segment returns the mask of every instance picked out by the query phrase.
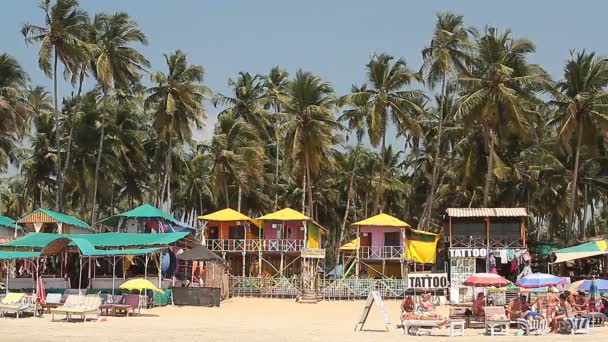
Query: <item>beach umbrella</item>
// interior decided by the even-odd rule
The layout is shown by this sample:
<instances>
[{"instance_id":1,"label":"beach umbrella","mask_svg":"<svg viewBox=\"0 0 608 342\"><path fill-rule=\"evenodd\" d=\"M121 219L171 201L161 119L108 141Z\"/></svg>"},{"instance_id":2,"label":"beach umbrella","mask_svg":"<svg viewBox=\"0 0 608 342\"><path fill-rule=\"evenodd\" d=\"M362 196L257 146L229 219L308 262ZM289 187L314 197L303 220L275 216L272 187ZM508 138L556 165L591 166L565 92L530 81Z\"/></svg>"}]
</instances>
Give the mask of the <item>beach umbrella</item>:
<instances>
[{"instance_id":1,"label":"beach umbrella","mask_svg":"<svg viewBox=\"0 0 608 342\"><path fill-rule=\"evenodd\" d=\"M157 292L163 293L164 291L160 289L151 282L149 280L141 278L136 278L138 279L132 279L127 281L118 287L122 289L133 290L139 290L140 292L143 290L151 290Z\"/></svg>"},{"instance_id":2,"label":"beach umbrella","mask_svg":"<svg viewBox=\"0 0 608 342\"><path fill-rule=\"evenodd\" d=\"M563 278L549 274L541 273L532 273L534 274L527 275L520 278L516 283L519 286L525 288L537 288L558 285L562 284L567 280Z\"/></svg>"},{"instance_id":3,"label":"beach umbrella","mask_svg":"<svg viewBox=\"0 0 608 342\"><path fill-rule=\"evenodd\" d=\"M497 287L503 287L509 284L509 281L503 277L499 275L491 273L478 273L468 277L463 284L467 286L482 287L494 286Z\"/></svg>"},{"instance_id":4,"label":"beach umbrella","mask_svg":"<svg viewBox=\"0 0 608 342\"><path fill-rule=\"evenodd\" d=\"M569 284L566 287L565 285L565 290L572 292L574 292L579 291L579 287L585 282L585 279L581 280L579 280Z\"/></svg>"},{"instance_id":5,"label":"beach umbrella","mask_svg":"<svg viewBox=\"0 0 608 342\"><path fill-rule=\"evenodd\" d=\"M589 286L589 295L593 297L595 297L599 296L600 290L598 286L598 280L594 279L593 278L590 282Z\"/></svg>"},{"instance_id":6,"label":"beach umbrella","mask_svg":"<svg viewBox=\"0 0 608 342\"><path fill-rule=\"evenodd\" d=\"M593 285L597 289L598 295L600 291L608 291L608 280L602 279L593 279L591 280L583 280L580 285L576 288L576 290L585 291L591 292Z\"/></svg>"},{"instance_id":7,"label":"beach umbrella","mask_svg":"<svg viewBox=\"0 0 608 342\"><path fill-rule=\"evenodd\" d=\"M45 303L46 297L46 292L42 277L38 277L36 287L36 299L37 303Z\"/></svg>"}]
</instances>

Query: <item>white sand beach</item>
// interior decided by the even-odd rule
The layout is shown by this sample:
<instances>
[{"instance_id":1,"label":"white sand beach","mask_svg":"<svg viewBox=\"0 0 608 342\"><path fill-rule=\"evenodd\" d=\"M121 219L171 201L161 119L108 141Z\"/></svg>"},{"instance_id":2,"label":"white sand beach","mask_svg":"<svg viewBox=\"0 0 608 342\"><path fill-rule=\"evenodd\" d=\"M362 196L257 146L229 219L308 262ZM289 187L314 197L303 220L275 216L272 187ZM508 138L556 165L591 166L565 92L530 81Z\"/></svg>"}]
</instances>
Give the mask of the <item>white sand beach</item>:
<instances>
[{"instance_id":1,"label":"white sand beach","mask_svg":"<svg viewBox=\"0 0 608 342\"><path fill-rule=\"evenodd\" d=\"M392 328L390 332L385 332L383 322L378 311L373 308L363 332L353 331L365 301L326 301L315 304L299 304L292 300L272 299L233 298L218 308L184 307L169 306L147 310L138 317L102 317L99 321L77 322L51 322L51 318L48 314L41 318L28 317L19 319L9 318L0 318L0 342L53 341L76 341L81 342L106 341L110 342L125 341L263 341L267 342L358 341L444 341L448 340L461 341L505 341L510 340L543 342L548 341L589 341L602 339L608 336L608 328L593 328L590 335L568 336L570 335L489 337L483 335L481 329L471 329L466 331L465 337L447 337L447 330L433 330L433 336L427 337L404 336L402 330L395 327L398 319L398 301L387 301L386 305L392 320Z\"/></svg>"}]
</instances>

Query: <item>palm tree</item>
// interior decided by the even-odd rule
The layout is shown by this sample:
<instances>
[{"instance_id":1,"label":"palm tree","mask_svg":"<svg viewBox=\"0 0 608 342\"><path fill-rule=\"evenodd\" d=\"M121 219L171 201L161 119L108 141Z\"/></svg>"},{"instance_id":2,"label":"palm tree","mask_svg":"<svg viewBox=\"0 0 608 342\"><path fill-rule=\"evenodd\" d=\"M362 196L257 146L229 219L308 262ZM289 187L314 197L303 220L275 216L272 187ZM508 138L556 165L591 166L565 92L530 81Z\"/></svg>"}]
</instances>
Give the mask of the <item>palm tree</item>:
<instances>
[{"instance_id":1,"label":"palm tree","mask_svg":"<svg viewBox=\"0 0 608 342\"><path fill-rule=\"evenodd\" d=\"M336 104L336 99L334 95L334 90L331 85L310 72L299 70L296 74L294 79L289 81L286 88L286 92L288 99L283 105L287 118L282 127L282 131L285 138L286 154L290 156L292 165L299 165L303 181L302 208L310 217L314 217L313 209L312 186L313 181L312 176L318 173L323 164L332 164L332 146L336 141L336 130L341 129L341 125L337 122L333 114ZM308 194L308 207L305 206L306 200Z\"/></svg>"},{"instance_id":2,"label":"palm tree","mask_svg":"<svg viewBox=\"0 0 608 342\"><path fill-rule=\"evenodd\" d=\"M40 43L40 49L38 55L38 62L39 66L47 76L53 78L53 84L55 121L56 169L58 186L56 196L56 209L61 211L63 206L62 200L63 182L63 176L61 168L61 141L60 114L58 100L58 79L57 69L59 61L63 64L67 74L73 74L79 61L84 60L87 53L84 44L81 39L82 35L86 33L87 13L79 8L77 0L57 0L53 6L50 0L42 0L40 7L44 13L44 26L38 26L30 24L23 25L21 32L25 38L26 44Z\"/></svg>"},{"instance_id":3,"label":"palm tree","mask_svg":"<svg viewBox=\"0 0 608 342\"><path fill-rule=\"evenodd\" d=\"M558 133L558 140L567 148L568 152L572 151L572 142L574 145L575 155L570 188L570 207L569 220L570 230L574 228L574 215L576 206L578 187L579 163L582 146L588 146L594 149L598 143L598 138L605 137L608 133L608 92L604 89L608 84L608 60L596 57L594 53L588 53L583 51L576 53L572 52L570 59L566 62L563 79L557 83L558 92L554 94L555 99L553 102L557 105L559 116L556 120L561 124ZM573 137L577 140L573 143Z\"/></svg>"},{"instance_id":4,"label":"palm tree","mask_svg":"<svg viewBox=\"0 0 608 342\"><path fill-rule=\"evenodd\" d=\"M409 90L405 88L414 81L419 80L419 75L411 71L403 59L395 60L392 56L383 53L374 55L366 67L368 83L363 86L365 91L351 93L344 99L348 102L367 103L362 109L366 111L367 115L366 121L371 144L376 147L381 143L381 154L386 147L386 133L390 120L395 124L399 131L408 132L417 137L422 136L422 131L419 125L412 117L423 112L417 103L425 96L420 90ZM382 171L379 179L374 206L374 211L379 213L382 209L382 199L384 175Z\"/></svg>"},{"instance_id":5,"label":"palm tree","mask_svg":"<svg viewBox=\"0 0 608 342\"><path fill-rule=\"evenodd\" d=\"M103 101L107 103L109 89L127 90L132 84L138 82L145 67L149 66L148 60L138 51L129 45L133 43L140 43L147 46L147 36L126 13L117 13L112 15L102 14L97 14L92 23L95 36L93 40L95 44L94 56L92 61L94 73L103 90ZM95 168L92 215L92 223L96 225L97 213L97 195L99 178L105 135L105 124L107 114L103 110L100 114L100 135Z\"/></svg>"},{"instance_id":6,"label":"palm tree","mask_svg":"<svg viewBox=\"0 0 608 342\"><path fill-rule=\"evenodd\" d=\"M280 140L279 129L281 122L280 115L276 115L282 112L282 108L281 103L287 100L286 95L286 87L289 75L286 71L277 66L272 68L268 74L264 77L265 99L265 103L266 107L273 107L275 116L273 115L275 139L275 177L274 182L275 187L274 210L278 210L279 182L279 173L280 165L279 161L280 157Z\"/></svg>"},{"instance_id":7,"label":"palm tree","mask_svg":"<svg viewBox=\"0 0 608 342\"><path fill-rule=\"evenodd\" d=\"M508 136L517 135L524 136L528 133L527 118L530 112L527 105L535 101L534 93L549 88L549 77L541 67L527 62L527 55L535 51L534 43L526 39L513 38L510 31L499 33L493 28L488 28L484 36L477 40L471 68L459 80L463 91L463 95L459 102L456 115L464 120L465 124L477 123L481 126L487 156L487 169L484 188L483 205L488 207L490 199L490 187L495 169L495 163L502 164L495 149L499 135Z\"/></svg>"},{"instance_id":8,"label":"palm tree","mask_svg":"<svg viewBox=\"0 0 608 342\"><path fill-rule=\"evenodd\" d=\"M214 176L216 187L223 190L226 207L230 206L229 180L234 179L238 189L237 210L241 211L242 191L248 192L258 184L262 182L263 174L262 164L265 156L264 147L259 138L258 131L254 126L243 120L238 118L230 112L224 112L218 119L210 147L210 152L213 160L213 164L211 172Z\"/></svg>"},{"instance_id":9,"label":"palm tree","mask_svg":"<svg viewBox=\"0 0 608 342\"><path fill-rule=\"evenodd\" d=\"M438 171L440 163L439 158L442 150L441 145L445 109L448 96L448 82L466 68L466 64L469 59L469 29L465 28L463 22L463 17L449 12L437 13L437 21L435 27L434 34L429 47L423 48L422 53L424 63L421 70L427 84L432 89L441 81L441 94L439 98L438 114L439 112L437 138L431 178L431 182L419 227L427 227L431 221L435 193L437 186Z\"/></svg>"},{"instance_id":10,"label":"palm tree","mask_svg":"<svg viewBox=\"0 0 608 342\"><path fill-rule=\"evenodd\" d=\"M13 57L3 53L0 56L0 116L2 119L0 121L0 170L5 170L10 158L10 155L16 146L15 144L26 131L29 111L23 100L23 89L28 80L27 74Z\"/></svg>"},{"instance_id":11,"label":"palm tree","mask_svg":"<svg viewBox=\"0 0 608 342\"><path fill-rule=\"evenodd\" d=\"M202 66L187 63L186 56L182 51L178 50L169 54L164 54L169 73L157 72L151 74L151 79L156 85L147 89L148 97L144 100L147 108L155 106L155 110L153 126L160 139L167 144L164 174L159 201L160 202L170 198L171 155L174 142L181 144L191 141L192 133L191 125L195 124L198 128L202 126L205 115L203 100L210 91L199 83L203 81L204 71Z\"/></svg>"},{"instance_id":12,"label":"palm tree","mask_svg":"<svg viewBox=\"0 0 608 342\"><path fill-rule=\"evenodd\" d=\"M219 113L218 116L224 115L225 113L229 112L237 118L241 118L252 125L258 130L260 135L264 135L269 137L268 129L268 117L263 105L264 94L264 90L261 76L252 74L248 72L239 72L237 80L229 79L228 85L231 89L233 94L229 95L217 94L213 100L214 107L222 106L226 108Z\"/></svg>"}]
</instances>

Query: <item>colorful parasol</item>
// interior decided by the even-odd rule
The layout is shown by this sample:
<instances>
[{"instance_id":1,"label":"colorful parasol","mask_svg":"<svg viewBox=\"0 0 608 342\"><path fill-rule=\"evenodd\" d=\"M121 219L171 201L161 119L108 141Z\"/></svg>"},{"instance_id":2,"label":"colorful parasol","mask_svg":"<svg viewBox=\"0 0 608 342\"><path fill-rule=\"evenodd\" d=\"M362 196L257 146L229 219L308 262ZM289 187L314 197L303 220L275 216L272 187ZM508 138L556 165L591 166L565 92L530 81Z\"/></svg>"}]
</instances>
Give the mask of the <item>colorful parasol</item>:
<instances>
[{"instance_id":1,"label":"colorful parasol","mask_svg":"<svg viewBox=\"0 0 608 342\"><path fill-rule=\"evenodd\" d=\"M537 288L558 285L565 283L567 279L549 274L541 273L534 273L529 275L521 277L516 283L519 286L525 288Z\"/></svg>"},{"instance_id":2,"label":"colorful parasol","mask_svg":"<svg viewBox=\"0 0 608 342\"><path fill-rule=\"evenodd\" d=\"M594 279L590 280L585 280L578 286L577 290L587 291L592 292L592 288L594 285L598 292L602 291L608 291L608 280L602 279Z\"/></svg>"},{"instance_id":3,"label":"colorful parasol","mask_svg":"<svg viewBox=\"0 0 608 342\"><path fill-rule=\"evenodd\" d=\"M491 273L479 273L470 276L465 280L463 284L467 286L485 287L488 286L503 287L509 284L509 281L503 277L499 275Z\"/></svg>"},{"instance_id":4,"label":"colorful parasol","mask_svg":"<svg viewBox=\"0 0 608 342\"><path fill-rule=\"evenodd\" d=\"M133 290L138 290L140 291L145 290L151 290L157 292L163 293L164 291L160 289L151 282L149 280L141 278L136 278L138 279L132 279L127 281L118 287L122 289Z\"/></svg>"}]
</instances>

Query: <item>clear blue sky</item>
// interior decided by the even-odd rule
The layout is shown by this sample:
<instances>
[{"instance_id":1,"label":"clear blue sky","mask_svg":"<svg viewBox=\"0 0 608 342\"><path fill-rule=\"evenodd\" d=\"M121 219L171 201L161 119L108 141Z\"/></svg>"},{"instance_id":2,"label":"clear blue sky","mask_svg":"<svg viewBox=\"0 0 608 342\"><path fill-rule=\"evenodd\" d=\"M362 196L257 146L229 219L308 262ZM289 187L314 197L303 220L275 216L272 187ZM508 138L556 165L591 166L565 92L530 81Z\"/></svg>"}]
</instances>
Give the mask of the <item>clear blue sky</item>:
<instances>
[{"instance_id":1,"label":"clear blue sky","mask_svg":"<svg viewBox=\"0 0 608 342\"><path fill-rule=\"evenodd\" d=\"M204 65L207 74L205 82L213 91L225 92L227 80L241 70L265 74L272 66L279 65L292 73L299 68L315 72L333 84L340 95L346 92L352 83L361 83L364 79L364 65L375 51L383 51L406 59L411 67L417 69L421 62L420 51L430 41L436 12L448 10L464 15L466 24L481 27L491 25L503 29L510 28L516 36L527 37L537 44L537 53L531 57L533 62L540 63L556 78L560 78L563 61L568 57L569 49L589 49L604 55L606 40L603 25L608 4L601 2L542 1L463 1L379 1L360 0L340 1L318 0L294 1L279 0L217 1L173 0L169 1L101 0L81 0L81 6L90 13L124 11L129 13L147 33L151 44L142 50L152 63L152 70L163 69L162 53L181 48L188 53L190 62ZM29 73L33 82L50 88L52 84L37 68L37 47L26 47L19 31L23 22L42 24L42 11L37 8L38 0L14 0L5 2L0 18L0 52L6 52L16 57ZM69 85L63 85L59 96L72 92ZM211 108L209 126L213 123L215 110Z\"/></svg>"}]
</instances>

